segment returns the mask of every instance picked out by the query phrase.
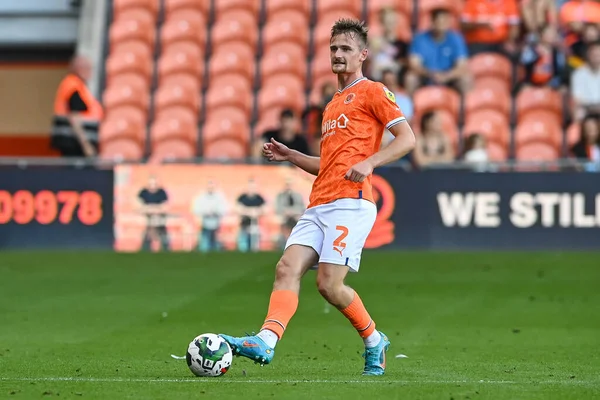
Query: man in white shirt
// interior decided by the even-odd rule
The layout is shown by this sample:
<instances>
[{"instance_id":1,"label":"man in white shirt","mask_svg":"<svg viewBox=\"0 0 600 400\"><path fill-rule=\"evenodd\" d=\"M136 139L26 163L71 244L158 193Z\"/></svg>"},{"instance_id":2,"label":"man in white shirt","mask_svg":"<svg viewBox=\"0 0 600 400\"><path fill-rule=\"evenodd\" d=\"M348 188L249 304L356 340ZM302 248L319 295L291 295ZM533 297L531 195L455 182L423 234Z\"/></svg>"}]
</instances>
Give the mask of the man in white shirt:
<instances>
[{"instance_id":1,"label":"man in white shirt","mask_svg":"<svg viewBox=\"0 0 600 400\"><path fill-rule=\"evenodd\" d=\"M201 193L193 199L192 210L193 214L201 220L201 230L199 238L199 250L203 252L214 250L218 250L220 247L217 238L217 232L220 226L221 220L226 212L226 198L222 193L216 190L216 186L213 181L209 181L206 191Z\"/></svg>"},{"instance_id":2,"label":"man in white shirt","mask_svg":"<svg viewBox=\"0 0 600 400\"><path fill-rule=\"evenodd\" d=\"M571 93L574 105L574 118L578 121L582 120L587 113L595 113L600 112L600 41L589 45L587 56L587 62L573 72L571 79Z\"/></svg>"}]
</instances>

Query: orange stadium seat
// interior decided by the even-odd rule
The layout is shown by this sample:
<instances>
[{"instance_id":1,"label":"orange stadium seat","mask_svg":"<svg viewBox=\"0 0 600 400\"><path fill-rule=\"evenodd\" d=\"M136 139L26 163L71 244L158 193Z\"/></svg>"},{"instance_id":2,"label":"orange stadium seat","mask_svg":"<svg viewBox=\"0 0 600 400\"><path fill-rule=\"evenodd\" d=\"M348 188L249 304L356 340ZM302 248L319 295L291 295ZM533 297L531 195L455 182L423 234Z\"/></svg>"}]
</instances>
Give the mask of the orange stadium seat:
<instances>
[{"instance_id":1,"label":"orange stadium seat","mask_svg":"<svg viewBox=\"0 0 600 400\"><path fill-rule=\"evenodd\" d=\"M104 120L115 119L123 118L129 120L132 124L137 125L143 126L144 130L147 123L147 114L145 110L142 110L137 107L129 105L125 105L123 106L119 106L107 109L105 115Z\"/></svg>"},{"instance_id":2,"label":"orange stadium seat","mask_svg":"<svg viewBox=\"0 0 600 400\"><path fill-rule=\"evenodd\" d=\"M507 147L493 141L487 141L487 150L489 159L493 162L502 162L508 160L508 152Z\"/></svg>"},{"instance_id":3,"label":"orange stadium seat","mask_svg":"<svg viewBox=\"0 0 600 400\"><path fill-rule=\"evenodd\" d=\"M326 49L322 49L324 50L319 51L316 56L313 60L311 65L312 83L313 88L316 82L332 79L337 82L337 80L332 72L331 65L331 60L329 51Z\"/></svg>"},{"instance_id":4,"label":"orange stadium seat","mask_svg":"<svg viewBox=\"0 0 600 400\"><path fill-rule=\"evenodd\" d=\"M107 160L114 160L118 161L122 160L131 161L138 161L142 159L144 155L143 147L134 141L125 138L108 141L108 142L100 144L100 158Z\"/></svg>"},{"instance_id":5,"label":"orange stadium seat","mask_svg":"<svg viewBox=\"0 0 600 400\"><path fill-rule=\"evenodd\" d=\"M426 112L436 110L446 110L450 112L456 120L458 117L460 105L460 96L456 91L444 86L427 86L419 89L414 93L414 105L415 113L421 115Z\"/></svg>"},{"instance_id":6,"label":"orange stadium seat","mask_svg":"<svg viewBox=\"0 0 600 400\"><path fill-rule=\"evenodd\" d=\"M272 77L281 74L285 74L294 75L301 80L305 79L307 70L306 57L304 53L299 48L283 45L281 46L273 47L270 51L263 55L261 62L261 75L263 82Z\"/></svg>"},{"instance_id":7,"label":"orange stadium seat","mask_svg":"<svg viewBox=\"0 0 600 400\"><path fill-rule=\"evenodd\" d=\"M184 74L189 76L194 79L196 87L200 88L200 83L203 77L204 71L204 64L203 60L199 59L196 54L183 51L169 51L169 52L162 54L158 62L158 76L161 84L168 76Z\"/></svg>"},{"instance_id":8,"label":"orange stadium seat","mask_svg":"<svg viewBox=\"0 0 600 400\"><path fill-rule=\"evenodd\" d=\"M136 88L136 90L143 91L149 91L149 86L148 81L143 75L132 72L128 72L124 73L114 75L107 76L107 87L113 86L117 86L130 85Z\"/></svg>"},{"instance_id":9,"label":"orange stadium seat","mask_svg":"<svg viewBox=\"0 0 600 400\"><path fill-rule=\"evenodd\" d=\"M490 89L496 92L509 92L510 96L510 90L511 84L507 81L502 78L491 76L485 76L477 78L474 82L472 91L479 88L483 88ZM511 102L513 100L511 95Z\"/></svg>"},{"instance_id":10,"label":"orange stadium seat","mask_svg":"<svg viewBox=\"0 0 600 400\"><path fill-rule=\"evenodd\" d=\"M170 17L171 13L182 10L189 11L191 10L201 12L204 16L208 15L209 10L210 6L211 0L164 0L164 6L167 20Z\"/></svg>"},{"instance_id":11,"label":"orange stadium seat","mask_svg":"<svg viewBox=\"0 0 600 400\"><path fill-rule=\"evenodd\" d=\"M243 159L248 156L247 146L243 143L237 140L228 138L218 139L210 142L205 145L202 156L207 159L214 160L228 160Z\"/></svg>"},{"instance_id":12,"label":"orange stadium seat","mask_svg":"<svg viewBox=\"0 0 600 400\"><path fill-rule=\"evenodd\" d=\"M265 9L267 17L267 21L272 21L274 15L280 12L284 12L288 11L299 12L308 20L311 7L311 0L265 0Z\"/></svg>"},{"instance_id":13,"label":"orange stadium seat","mask_svg":"<svg viewBox=\"0 0 600 400\"><path fill-rule=\"evenodd\" d=\"M134 117L130 117L122 113L119 114L112 114L112 116L103 120L99 132L99 141L101 145L110 141L120 139L128 139L137 143L142 147L146 140L145 125L140 121Z\"/></svg>"},{"instance_id":14,"label":"orange stadium seat","mask_svg":"<svg viewBox=\"0 0 600 400\"><path fill-rule=\"evenodd\" d=\"M187 86L194 89L194 91L200 93L201 90L198 78L189 74L180 73L178 74L174 74L168 75L162 78L160 82L159 87L164 86L171 86L176 85L183 86Z\"/></svg>"},{"instance_id":15,"label":"orange stadium seat","mask_svg":"<svg viewBox=\"0 0 600 400\"><path fill-rule=\"evenodd\" d=\"M561 128L552 121L536 120L528 120L518 124L515 133L515 145L520 146L535 142L542 142L554 147L557 151L562 145L562 139L563 133Z\"/></svg>"},{"instance_id":16,"label":"orange stadium seat","mask_svg":"<svg viewBox=\"0 0 600 400\"><path fill-rule=\"evenodd\" d=\"M115 21L132 20L136 20L141 21L145 24L151 25L156 23L156 14L153 14L153 12L147 9L133 8L135 9L128 9L123 11L119 13Z\"/></svg>"},{"instance_id":17,"label":"orange stadium seat","mask_svg":"<svg viewBox=\"0 0 600 400\"><path fill-rule=\"evenodd\" d=\"M214 6L215 16L218 21L223 18L232 11L246 11L252 13L257 20L260 9L261 1L235 0L218 0L214 2Z\"/></svg>"},{"instance_id":18,"label":"orange stadium seat","mask_svg":"<svg viewBox=\"0 0 600 400\"><path fill-rule=\"evenodd\" d=\"M532 142L516 146L516 159L520 161L556 161L559 157L559 153L557 149L550 144L543 142Z\"/></svg>"},{"instance_id":19,"label":"orange stadium seat","mask_svg":"<svg viewBox=\"0 0 600 400\"><path fill-rule=\"evenodd\" d=\"M559 123L562 123L562 117L563 107L560 93L550 88L538 88L530 87L522 89L517 95L516 100L516 104L517 122L521 121L530 113L534 111L545 110L554 113Z\"/></svg>"},{"instance_id":20,"label":"orange stadium seat","mask_svg":"<svg viewBox=\"0 0 600 400\"><path fill-rule=\"evenodd\" d=\"M278 107L268 110L263 110L260 115L257 123L254 128L254 132L253 133L255 138L262 136L262 134L268 130L275 129L279 127L280 121L280 116L282 109Z\"/></svg>"},{"instance_id":21,"label":"orange stadium seat","mask_svg":"<svg viewBox=\"0 0 600 400\"><path fill-rule=\"evenodd\" d=\"M469 68L474 77L475 81L483 77L496 77L501 79L508 83L510 83L512 79L512 68L510 60L504 56L492 53L481 53L473 56L469 59Z\"/></svg>"},{"instance_id":22,"label":"orange stadium seat","mask_svg":"<svg viewBox=\"0 0 600 400\"><path fill-rule=\"evenodd\" d=\"M246 113L239 108L234 106L223 105L223 106L213 109L207 116L206 123L209 125L214 125L214 121L229 121L233 124L238 125L249 125L250 121Z\"/></svg>"},{"instance_id":23,"label":"orange stadium seat","mask_svg":"<svg viewBox=\"0 0 600 400\"><path fill-rule=\"evenodd\" d=\"M510 93L506 90L498 90L496 91L492 88L480 86L477 86L468 92L465 98L465 113L468 114L482 110L489 109L498 111L505 115L508 121L510 116L511 106L511 98Z\"/></svg>"},{"instance_id":24,"label":"orange stadium seat","mask_svg":"<svg viewBox=\"0 0 600 400\"><path fill-rule=\"evenodd\" d=\"M195 146L191 144L187 140L173 139L167 141L163 141L153 146L149 162L152 163L159 163L163 161L174 160L187 160L195 158L197 155L197 151Z\"/></svg>"},{"instance_id":25,"label":"orange stadium seat","mask_svg":"<svg viewBox=\"0 0 600 400\"><path fill-rule=\"evenodd\" d=\"M165 50L173 44L180 42L191 42L203 50L206 45L207 30L205 17L199 11L185 10L173 12L164 23L160 32L160 38L162 45Z\"/></svg>"},{"instance_id":26,"label":"orange stadium seat","mask_svg":"<svg viewBox=\"0 0 600 400\"><path fill-rule=\"evenodd\" d=\"M284 11L278 13L270 20L266 23L262 31L263 52L268 52L271 47L279 43L289 44L293 43L301 47L306 53L309 37L308 20L302 13L295 11Z\"/></svg>"},{"instance_id":27,"label":"orange stadium seat","mask_svg":"<svg viewBox=\"0 0 600 400\"><path fill-rule=\"evenodd\" d=\"M312 81L311 87L310 98L309 97L310 104L320 104L322 97L322 87L327 83L331 83L336 89L338 84L335 75L331 74L327 75L324 75L317 79Z\"/></svg>"},{"instance_id":28,"label":"orange stadium seat","mask_svg":"<svg viewBox=\"0 0 600 400\"><path fill-rule=\"evenodd\" d=\"M486 137L488 141L497 143L506 149L510 140L510 129L509 122L504 114L496 110L479 110L474 112L467 114L465 124L463 130L463 137L465 138L473 134L478 133Z\"/></svg>"},{"instance_id":29,"label":"orange stadium seat","mask_svg":"<svg viewBox=\"0 0 600 400\"><path fill-rule=\"evenodd\" d=\"M227 46L227 49L213 53L209 62L209 76L210 82L220 75L235 73L244 76L249 82L253 82L256 68L254 57L254 53L252 49L244 43L232 43Z\"/></svg>"},{"instance_id":30,"label":"orange stadium seat","mask_svg":"<svg viewBox=\"0 0 600 400\"><path fill-rule=\"evenodd\" d=\"M109 29L109 41L110 49L119 43L129 41L139 41L145 44L153 51L155 43L155 37L156 29L155 24L142 20L119 20L112 23Z\"/></svg>"},{"instance_id":31,"label":"orange stadium seat","mask_svg":"<svg viewBox=\"0 0 600 400\"><path fill-rule=\"evenodd\" d=\"M117 53L115 54L111 54L106 61L106 69L107 81L109 81L115 76L123 74L135 73L141 76L147 83L149 85L152 75L152 60L147 58L139 54L133 53Z\"/></svg>"},{"instance_id":32,"label":"orange stadium seat","mask_svg":"<svg viewBox=\"0 0 600 400\"><path fill-rule=\"evenodd\" d=\"M206 94L206 104L207 114L209 115L217 109L224 107L236 107L241 111L249 118L251 114L253 105L251 88L249 83L244 77L237 75L223 75L222 78L212 81Z\"/></svg>"},{"instance_id":33,"label":"orange stadium seat","mask_svg":"<svg viewBox=\"0 0 600 400\"><path fill-rule=\"evenodd\" d=\"M306 96L303 89L302 81L293 79L293 76L288 76L280 75L269 80L263 84L258 94L258 99L259 113L269 110L275 107L287 107L292 109L300 114L306 105Z\"/></svg>"},{"instance_id":34,"label":"orange stadium seat","mask_svg":"<svg viewBox=\"0 0 600 400\"><path fill-rule=\"evenodd\" d=\"M157 17L159 8L159 0L113 0L113 20L116 20L120 18L122 14L131 10L145 10L150 13L155 21Z\"/></svg>"},{"instance_id":35,"label":"orange stadium seat","mask_svg":"<svg viewBox=\"0 0 600 400\"><path fill-rule=\"evenodd\" d=\"M360 17L362 13L362 0L316 0L316 10L318 15L323 15L329 13L335 13L348 12L355 15L355 16Z\"/></svg>"},{"instance_id":36,"label":"orange stadium seat","mask_svg":"<svg viewBox=\"0 0 600 400\"><path fill-rule=\"evenodd\" d=\"M136 41L127 41L115 43L115 45L110 48L110 55L117 54L122 54L132 53L136 56L146 60L151 61L153 54L152 49L143 42L135 40Z\"/></svg>"},{"instance_id":37,"label":"orange stadium seat","mask_svg":"<svg viewBox=\"0 0 600 400\"><path fill-rule=\"evenodd\" d=\"M179 107L180 108L173 108L167 111L162 112L158 118L153 123L151 127L150 134L151 143L153 148L160 142L172 140L178 140L187 141L194 146L198 143L198 132L196 115L187 109Z\"/></svg>"},{"instance_id":38,"label":"orange stadium seat","mask_svg":"<svg viewBox=\"0 0 600 400\"><path fill-rule=\"evenodd\" d=\"M168 108L175 107L184 107L188 109L193 113L198 114L200 110L201 100L201 95L194 87L184 86L180 84L175 84L171 85L162 85L155 91L154 102L156 112L159 113Z\"/></svg>"},{"instance_id":39,"label":"orange stadium seat","mask_svg":"<svg viewBox=\"0 0 600 400\"><path fill-rule=\"evenodd\" d=\"M106 88L103 94L103 101L104 107L108 110L124 106L130 106L135 107L145 112L148 110L150 99L148 89L141 87L137 87L132 84L122 83L118 85L111 85Z\"/></svg>"},{"instance_id":40,"label":"orange stadium seat","mask_svg":"<svg viewBox=\"0 0 600 400\"><path fill-rule=\"evenodd\" d=\"M234 42L245 42L254 50L256 46L258 38L258 34L257 17L252 12L245 10L231 11L223 13L215 23L211 29L212 39L211 37L213 51L217 51L224 45L224 51L228 48L229 43Z\"/></svg>"},{"instance_id":41,"label":"orange stadium seat","mask_svg":"<svg viewBox=\"0 0 600 400\"><path fill-rule=\"evenodd\" d=\"M249 126L246 122L234 117L230 118L222 114L218 117L213 117L209 116L204 126L202 134L202 140L204 147L209 143L213 141L228 138L239 141L240 143L247 144L250 138Z\"/></svg>"}]
</instances>

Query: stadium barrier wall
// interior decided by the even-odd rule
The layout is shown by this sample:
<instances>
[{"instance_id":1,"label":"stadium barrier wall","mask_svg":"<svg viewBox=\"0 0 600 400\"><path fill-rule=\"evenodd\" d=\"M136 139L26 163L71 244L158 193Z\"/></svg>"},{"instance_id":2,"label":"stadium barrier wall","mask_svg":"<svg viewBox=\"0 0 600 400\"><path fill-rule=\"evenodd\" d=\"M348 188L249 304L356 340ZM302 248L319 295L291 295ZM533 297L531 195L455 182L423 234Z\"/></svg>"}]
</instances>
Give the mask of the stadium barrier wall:
<instances>
[{"instance_id":1,"label":"stadium barrier wall","mask_svg":"<svg viewBox=\"0 0 600 400\"><path fill-rule=\"evenodd\" d=\"M600 195L598 174L571 172L530 173L526 172L486 173L446 170L408 173L399 168L381 168L374 173L373 180L378 208L377 220L366 244L366 248L384 248L450 250L455 249L487 250L600 249ZM146 228L146 219L136 208L138 194L152 175L167 192L169 199L167 226L171 251L195 251L199 249L202 218L193 212L194 199L205 190L209 182L213 180L226 199L226 212L217 235L224 250L236 250L239 237L240 218L235 212L236 199L245 191L249 181L254 180L259 192L266 202L266 211L259 223L258 249L263 250L279 250L285 237L284 219L276 215L274 205L276 196L288 184L301 196L306 206L313 177L293 168L278 166L248 165L157 165L117 166L115 172L115 250L120 251L136 251L140 249Z\"/></svg>"},{"instance_id":2,"label":"stadium barrier wall","mask_svg":"<svg viewBox=\"0 0 600 400\"><path fill-rule=\"evenodd\" d=\"M259 221L258 250L280 250L286 235L285 219L275 213L275 198L288 184L307 204L313 177L297 169L283 166L167 164L158 166L144 165L122 165L111 168L53 166L21 168L14 166L3 166L0 176L0 248L51 249L112 249L129 252L141 250L147 227L147 217L140 212L138 194L153 176L168 194L166 227L170 251L199 251L201 241L202 217L194 213L194 202L212 180L224 197L225 213L216 237L224 250L239 250L240 217L236 212L236 201L252 180L266 203L264 216ZM390 167L377 170L372 178L378 207L378 216L365 248L453 250L539 250L600 249L600 181L597 174L576 172L520 172L478 173L454 170L407 172L401 168ZM150 244L159 250L159 239Z\"/></svg>"},{"instance_id":3,"label":"stadium barrier wall","mask_svg":"<svg viewBox=\"0 0 600 400\"><path fill-rule=\"evenodd\" d=\"M113 231L113 201L114 185L112 169L97 170L92 168L76 169L69 167L57 167L35 168L2 167L0 174L0 248L27 249L112 249L114 240Z\"/></svg>"}]
</instances>

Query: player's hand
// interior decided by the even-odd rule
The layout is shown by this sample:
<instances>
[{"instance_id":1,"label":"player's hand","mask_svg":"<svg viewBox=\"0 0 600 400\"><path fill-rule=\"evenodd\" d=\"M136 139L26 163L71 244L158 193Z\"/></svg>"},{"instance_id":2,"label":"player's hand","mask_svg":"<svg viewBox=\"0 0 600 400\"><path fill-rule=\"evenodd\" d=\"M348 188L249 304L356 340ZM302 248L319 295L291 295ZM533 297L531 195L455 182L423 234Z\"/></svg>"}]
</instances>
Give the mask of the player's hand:
<instances>
[{"instance_id":1,"label":"player's hand","mask_svg":"<svg viewBox=\"0 0 600 400\"><path fill-rule=\"evenodd\" d=\"M272 137L270 143L265 143L263 146L263 156L270 161L288 161L289 156L291 151L287 146L273 139Z\"/></svg>"},{"instance_id":2,"label":"player's hand","mask_svg":"<svg viewBox=\"0 0 600 400\"><path fill-rule=\"evenodd\" d=\"M353 182L363 182L368 176L372 174L374 168L369 161L365 160L358 163L351 167L345 175L345 179L349 180Z\"/></svg>"}]
</instances>

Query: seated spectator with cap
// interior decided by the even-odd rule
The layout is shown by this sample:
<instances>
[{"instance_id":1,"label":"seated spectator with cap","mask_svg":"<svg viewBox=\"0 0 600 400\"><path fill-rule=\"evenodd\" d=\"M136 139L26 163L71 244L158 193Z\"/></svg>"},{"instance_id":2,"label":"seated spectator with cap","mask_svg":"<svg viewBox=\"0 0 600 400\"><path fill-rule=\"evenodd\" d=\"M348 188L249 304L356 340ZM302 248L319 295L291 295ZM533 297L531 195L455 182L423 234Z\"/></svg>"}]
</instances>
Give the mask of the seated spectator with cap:
<instances>
[{"instance_id":1,"label":"seated spectator with cap","mask_svg":"<svg viewBox=\"0 0 600 400\"><path fill-rule=\"evenodd\" d=\"M262 150L264 143L270 142L272 138L290 148L305 154L310 154L309 146L307 140L301 133L297 132L297 121L293 110L285 109L280 113L280 127L276 129L267 131L263 133L261 140L257 140L253 149L253 156L257 159L262 159Z\"/></svg>"},{"instance_id":2,"label":"seated spectator with cap","mask_svg":"<svg viewBox=\"0 0 600 400\"><path fill-rule=\"evenodd\" d=\"M51 139L51 146L64 156L91 157L97 155L98 145L98 132L99 124L103 117L103 110L101 105L88 88L86 82L91 76L91 63L86 58L78 56L72 60L69 73L61 82L56 94L54 106L54 115Z\"/></svg>"},{"instance_id":3,"label":"seated spectator with cap","mask_svg":"<svg viewBox=\"0 0 600 400\"><path fill-rule=\"evenodd\" d=\"M409 58L410 72L406 79L407 91L412 94L420 86L434 84L452 86L464 94L468 89L469 84L468 63L468 53L464 39L461 33L450 29L451 16L449 11L445 9L434 9L431 14L432 22L432 28L415 36L411 45Z\"/></svg>"}]
</instances>

